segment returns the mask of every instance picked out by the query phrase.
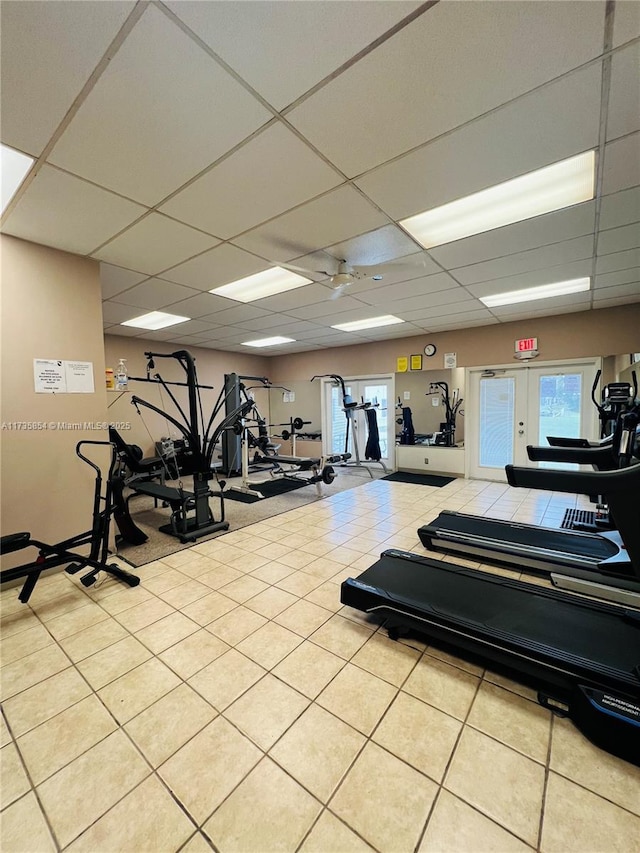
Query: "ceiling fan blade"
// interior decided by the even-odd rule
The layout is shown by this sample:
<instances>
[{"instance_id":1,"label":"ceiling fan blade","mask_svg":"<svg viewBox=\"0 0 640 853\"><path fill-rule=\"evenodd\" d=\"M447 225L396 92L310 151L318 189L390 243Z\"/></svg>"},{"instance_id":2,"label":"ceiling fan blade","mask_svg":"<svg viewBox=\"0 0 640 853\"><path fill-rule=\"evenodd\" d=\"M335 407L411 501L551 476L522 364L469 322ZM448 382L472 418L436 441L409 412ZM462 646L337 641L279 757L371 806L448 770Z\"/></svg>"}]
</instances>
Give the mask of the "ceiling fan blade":
<instances>
[{"instance_id":1,"label":"ceiling fan blade","mask_svg":"<svg viewBox=\"0 0 640 853\"><path fill-rule=\"evenodd\" d=\"M298 266L288 263L283 262L279 262L277 265L283 268L302 273L305 274L324 275L330 278L333 274L323 270L310 270L306 268L302 268Z\"/></svg>"},{"instance_id":2,"label":"ceiling fan blade","mask_svg":"<svg viewBox=\"0 0 640 853\"><path fill-rule=\"evenodd\" d=\"M373 265L355 265L353 268L354 272L362 273L366 276L370 276L378 274L383 275L384 273L414 271L419 273L420 269L426 266L425 258L422 254L419 259L417 258L414 262L401 261L397 263L390 261Z\"/></svg>"}]
</instances>

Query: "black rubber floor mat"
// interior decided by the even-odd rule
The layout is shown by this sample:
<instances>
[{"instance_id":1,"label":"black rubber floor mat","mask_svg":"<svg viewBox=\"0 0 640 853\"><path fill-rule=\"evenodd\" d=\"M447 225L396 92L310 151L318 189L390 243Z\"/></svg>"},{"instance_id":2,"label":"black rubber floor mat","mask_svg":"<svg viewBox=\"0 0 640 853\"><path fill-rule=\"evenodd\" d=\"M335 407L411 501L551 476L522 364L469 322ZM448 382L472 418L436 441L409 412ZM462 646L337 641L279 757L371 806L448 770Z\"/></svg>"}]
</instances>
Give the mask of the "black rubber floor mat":
<instances>
[{"instance_id":1,"label":"black rubber floor mat","mask_svg":"<svg viewBox=\"0 0 640 853\"><path fill-rule=\"evenodd\" d=\"M380 479L389 481L440 487L444 486L451 482L457 478L434 475L407 473L409 472L395 472Z\"/></svg>"}]
</instances>

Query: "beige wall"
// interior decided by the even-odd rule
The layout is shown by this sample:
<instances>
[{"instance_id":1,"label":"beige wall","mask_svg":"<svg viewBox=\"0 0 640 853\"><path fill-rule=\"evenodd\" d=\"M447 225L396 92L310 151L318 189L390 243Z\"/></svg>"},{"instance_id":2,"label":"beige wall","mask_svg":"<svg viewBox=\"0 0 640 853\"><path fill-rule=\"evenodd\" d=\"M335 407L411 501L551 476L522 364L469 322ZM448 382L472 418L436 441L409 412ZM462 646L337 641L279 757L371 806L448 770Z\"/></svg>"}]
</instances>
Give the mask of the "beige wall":
<instances>
[{"instance_id":1,"label":"beige wall","mask_svg":"<svg viewBox=\"0 0 640 853\"><path fill-rule=\"evenodd\" d=\"M106 430L45 430L7 429L12 422L40 423L59 422L68 423L107 422L102 335L102 319L99 268L97 262L3 235L0 239L2 364L1 418L3 422L1 464L1 503L2 533L29 530L34 537L53 542L90 529L94 474L75 456L75 444L82 439L105 439ZM36 394L34 388L33 358L89 361L93 363L95 390L93 394ZM18 556L32 556L30 552L10 558L15 565Z\"/></svg>"},{"instance_id":2,"label":"beige wall","mask_svg":"<svg viewBox=\"0 0 640 853\"><path fill-rule=\"evenodd\" d=\"M457 352L457 367L513 363L514 340L527 337L538 337L540 361L629 353L640 350L640 302L617 307L579 313L537 318L509 323L435 333L428 333L415 337L274 357L269 371L273 379L286 385L288 380L309 379L316 373L334 373L353 376L395 372L397 357L421 353L427 342L437 345L437 354L431 358L423 358L423 370L441 370L445 352Z\"/></svg>"},{"instance_id":3,"label":"beige wall","mask_svg":"<svg viewBox=\"0 0 640 853\"><path fill-rule=\"evenodd\" d=\"M129 393L107 392L109 422L131 424L131 429L120 429L121 434L127 443L139 445L146 456L155 453L154 443L162 437L181 438L177 428L156 413L142 407L140 416L130 401L133 394L176 416L175 406L161 387L154 384L131 381ZM262 356L250 354L222 352L205 348L187 347L195 359L198 379L201 384L214 386L214 390L205 390L201 392L204 413L207 420L224 382L224 375L230 373L251 376L269 376L270 361ZM129 377L145 377L147 361L144 355L145 351L168 353L187 348L181 345L136 338L105 335L104 340L105 365L116 370L120 358L126 358ZM184 381L185 375L178 362L172 359L156 359L154 372L159 372L165 381ZM262 415L269 419L268 392L255 391L256 401ZM185 388L170 386L184 411L188 414L187 393Z\"/></svg>"}]
</instances>

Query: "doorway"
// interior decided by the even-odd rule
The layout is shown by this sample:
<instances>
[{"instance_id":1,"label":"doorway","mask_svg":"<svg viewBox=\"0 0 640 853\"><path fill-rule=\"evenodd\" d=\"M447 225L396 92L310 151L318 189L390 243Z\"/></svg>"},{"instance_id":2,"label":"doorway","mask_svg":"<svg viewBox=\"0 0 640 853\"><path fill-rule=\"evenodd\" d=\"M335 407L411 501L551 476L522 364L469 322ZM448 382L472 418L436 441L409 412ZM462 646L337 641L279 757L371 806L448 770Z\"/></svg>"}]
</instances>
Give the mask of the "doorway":
<instances>
[{"instance_id":1,"label":"doorway","mask_svg":"<svg viewBox=\"0 0 640 853\"><path fill-rule=\"evenodd\" d=\"M342 388L328 379L323 379L322 406L323 430L323 450L324 454L339 453L349 452L355 461L354 433L358 446L360 458L366 465L365 455L368 433L365 409L356 409L353 421L353 431L350 431L347 442L347 420L343 407ZM395 442L394 377L389 375L361 378L345 378L345 392L360 403L369 402L376 410L381 456L381 460L388 469L395 468Z\"/></svg>"},{"instance_id":2,"label":"doorway","mask_svg":"<svg viewBox=\"0 0 640 853\"><path fill-rule=\"evenodd\" d=\"M476 369L468 370L469 404L467 408L467 477L506 482L505 465L549 467L559 467L554 463L531 463L527 455L527 445L548 445L547 436L577 437L597 435L597 414L590 400L590 393L599 365L599 359L590 359L529 365Z\"/></svg>"}]
</instances>

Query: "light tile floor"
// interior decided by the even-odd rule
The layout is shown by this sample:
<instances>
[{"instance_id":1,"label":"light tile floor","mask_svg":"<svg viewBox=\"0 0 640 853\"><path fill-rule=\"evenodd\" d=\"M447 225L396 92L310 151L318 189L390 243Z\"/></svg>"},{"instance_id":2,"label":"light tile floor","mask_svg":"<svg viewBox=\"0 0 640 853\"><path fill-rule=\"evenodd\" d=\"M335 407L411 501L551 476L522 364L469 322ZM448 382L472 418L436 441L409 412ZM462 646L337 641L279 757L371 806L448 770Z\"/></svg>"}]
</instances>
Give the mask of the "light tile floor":
<instances>
[{"instance_id":1,"label":"light tile floor","mask_svg":"<svg viewBox=\"0 0 640 853\"><path fill-rule=\"evenodd\" d=\"M559 526L566 506L589 507L584 498L459 479L441 489L376 480L172 555L139 569L142 585L131 590L110 579L89 590L64 573L41 580L27 606L18 603L16 588L2 590L1 850L37 853L54 850L141 853L218 851L225 853L392 851L396 853L515 851L602 853L640 851L640 770L593 747L571 724L541 708L530 690L412 638L392 643L381 626L339 603L339 584L372 564L384 548L396 547L423 553L415 531L444 508Z\"/></svg>"}]
</instances>

